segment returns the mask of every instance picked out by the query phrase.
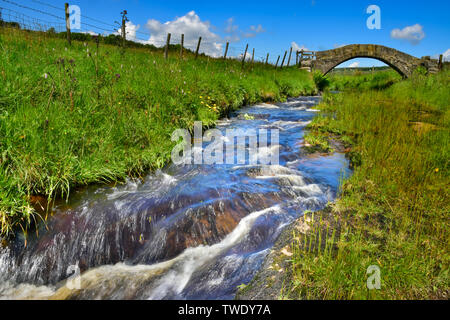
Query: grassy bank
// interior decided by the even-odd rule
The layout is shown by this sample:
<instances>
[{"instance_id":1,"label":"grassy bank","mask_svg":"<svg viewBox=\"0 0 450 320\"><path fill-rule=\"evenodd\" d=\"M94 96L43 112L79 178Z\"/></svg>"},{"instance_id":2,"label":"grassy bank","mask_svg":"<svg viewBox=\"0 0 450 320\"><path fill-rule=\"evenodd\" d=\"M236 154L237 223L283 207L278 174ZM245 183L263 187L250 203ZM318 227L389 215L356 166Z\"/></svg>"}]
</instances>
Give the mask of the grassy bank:
<instances>
[{"instance_id":1,"label":"grassy bank","mask_svg":"<svg viewBox=\"0 0 450 320\"><path fill-rule=\"evenodd\" d=\"M319 107L321 111L310 126L311 134L320 142L338 138L344 143L354 168L354 175L342 183L340 198L331 206L333 224L317 214L308 232L296 232L293 237L297 242L292 247L293 256L291 261L292 275L285 297L315 299L448 299L450 285L449 270L449 221L450 205L449 201L450 117L450 71L444 71L437 75L427 76L418 71L410 80L395 83L386 90L349 90L337 95L326 95L324 101ZM381 290L368 290L366 282L370 275L366 274L369 266L378 266L381 272Z\"/></svg>"},{"instance_id":2,"label":"grassy bank","mask_svg":"<svg viewBox=\"0 0 450 320\"><path fill-rule=\"evenodd\" d=\"M95 42L74 42L70 48L65 41L45 34L0 28L0 236L9 234L18 227L26 228L37 217L31 202L36 194L46 198L67 197L75 186L124 180L128 176L138 176L149 170L159 168L168 162L173 144L169 139L176 128L192 128L194 121L202 121L206 125L213 125L218 118L232 109L261 101L278 101L290 96L316 93L316 88L310 75L293 68L278 70L262 64L247 65L242 71L240 62L235 60L224 61L203 57L195 61L189 52L182 61L174 53L166 62L161 53L141 48L128 48L124 55L120 48L101 44L98 50Z\"/></svg>"},{"instance_id":3,"label":"grassy bank","mask_svg":"<svg viewBox=\"0 0 450 320\"><path fill-rule=\"evenodd\" d=\"M335 72L330 74L328 77L330 82L329 90L336 91L340 91L352 89L367 90L373 89L377 90L384 89L389 87L395 83L401 81L402 77L398 73L391 69L386 69L388 70L384 70L373 72L367 72L355 71L351 74Z\"/></svg>"}]
</instances>

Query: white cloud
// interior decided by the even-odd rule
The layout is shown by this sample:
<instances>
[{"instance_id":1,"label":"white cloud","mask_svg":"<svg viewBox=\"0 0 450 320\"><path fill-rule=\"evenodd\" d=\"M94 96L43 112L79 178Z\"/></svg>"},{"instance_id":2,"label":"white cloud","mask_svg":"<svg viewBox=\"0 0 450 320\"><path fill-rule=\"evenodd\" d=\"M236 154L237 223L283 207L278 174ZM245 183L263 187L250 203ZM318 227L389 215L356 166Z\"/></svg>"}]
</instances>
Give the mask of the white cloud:
<instances>
[{"instance_id":1,"label":"white cloud","mask_svg":"<svg viewBox=\"0 0 450 320\"><path fill-rule=\"evenodd\" d=\"M141 32L141 34L149 33L150 37L146 40L142 40L142 34L139 38L137 34L141 26L134 24L130 21L126 23L126 36L128 40L139 42L145 44L151 44L162 48L166 42L168 33L171 33L171 43L174 44L180 43L181 38L181 34L184 34L184 43L185 47L195 51L197 46L199 37L202 37L200 52L214 57L218 57L222 55L223 47L223 43L227 42L234 43L239 42L242 37L247 38L252 38L261 33L266 31L261 24L250 26L250 31L246 32L239 31L239 26L235 24L235 20L232 17L226 20L226 25L223 30L225 35L222 37L214 32L215 28L207 21L202 21L195 11L190 11L185 15L163 23L154 19L149 19L145 26L146 32ZM122 30L118 29L114 34L120 35Z\"/></svg>"},{"instance_id":2,"label":"white cloud","mask_svg":"<svg viewBox=\"0 0 450 320\"><path fill-rule=\"evenodd\" d=\"M261 26L263 25L259 24L256 26L252 25L251 27L250 25L250 31L248 32L243 32L242 35L245 38L252 38L256 36L256 35L260 33L264 33L266 30Z\"/></svg>"},{"instance_id":3,"label":"white cloud","mask_svg":"<svg viewBox=\"0 0 450 320\"><path fill-rule=\"evenodd\" d=\"M234 25L234 18L231 18L227 19L225 30L224 30L228 35L224 37L224 40L231 43L240 41L240 37L238 34L238 25Z\"/></svg>"},{"instance_id":4,"label":"white cloud","mask_svg":"<svg viewBox=\"0 0 450 320\"><path fill-rule=\"evenodd\" d=\"M240 31L238 25L234 25L234 18L229 18L227 21L224 31L228 34L224 39L229 42L239 42L241 38L253 38L258 34L263 33L266 31L261 24L255 25L257 26L253 25L250 26L250 30L245 32L244 31Z\"/></svg>"},{"instance_id":5,"label":"white cloud","mask_svg":"<svg viewBox=\"0 0 450 320\"><path fill-rule=\"evenodd\" d=\"M443 61L445 61L450 62L450 49L447 50L447 51L443 53Z\"/></svg>"},{"instance_id":6,"label":"white cloud","mask_svg":"<svg viewBox=\"0 0 450 320\"><path fill-rule=\"evenodd\" d=\"M246 33L242 33L242 36L245 38L252 38L256 36L256 34L254 33L248 32L244 32Z\"/></svg>"},{"instance_id":7,"label":"white cloud","mask_svg":"<svg viewBox=\"0 0 450 320\"><path fill-rule=\"evenodd\" d=\"M357 68L361 65L360 64L359 62L355 62L351 63L348 67L349 68Z\"/></svg>"},{"instance_id":8,"label":"white cloud","mask_svg":"<svg viewBox=\"0 0 450 320\"><path fill-rule=\"evenodd\" d=\"M225 32L228 33L233 33L237 31L238 30L238 26L233 24L234 22L234 18L229 18L227 21L227 25L225 29Z\"/></svg>"},{"instance_id":9,"label":"white cloud","mask_svg":"<svg viewBox=\"0 0 450 320\"><path fill-rule=\"evenodd\" d=\"M191 11L185 15L174 20L163 23L157 20L149 19L145 27L149 30L151 35L149 39L146 43L161 47L165 45L168 32L172 34L173 43L180 39L181 34L185 34L184 45L191 50L195 50L200 36L202 37L200 52L216 57L222 55L222 40L220 36L212 32L210 23L207 21L201 21L200 17L193 11Z\"/></svg>"},{"instance_id":10,"label":"white cloud","mask_svg":"<svg viewBox=\"0 0 450 320\"><path fill-rule=\"evenodd\" d=\"M416 25L406 27L401 30L399 29L395 29L391 31L391 36L393 39L406 40L410 42L411 44L415 45L419 44L421 40L425 39L425 32L423 31L423 27L419 24L414 24Z\"/></svg>"},{"instance_id":11,"label":"white cloud","mask_svg":"<svg viewBox=\"0 0 450 320\"><path fill-rule=\"evenodd\" d=\"M262 33L266 31L262 26L260 23L258 26L250 26L250 30L251 30L256 33Z\"/></svg>"},{"instance_id":12,"label":"white cloud","mask_svg":"<svg viewBox=\"0 0 450 320\"><path fill-rule=\"evenodd\" d=\"M240 37L236 34L232 35L230 35L225 37L224 39L225 41L233 43L234 42L238 42L240 41Z\"/></svg>"},{"instance_id":13,"label":"white cloud","mask_svg":"<svg viewBox=\"0 0 450 320\"><path fill-rule=\"evenodd\" d=\"M140 25L134 25L131 21L127 21L129 22L126 22L126 39L128 40L135 41L136 39L136 32L140 29Z\"/></svg>"},{"instance_id":14,"label":"white cloud","mask_svg":"<svg viewBox=\"0 0 450 320\"><path fill-rule=\"evenodd\" d=\"M438 60L441 54L443 55L443 61L450 62L450 49L449 49L443 53L435 54L430 57L433 59L434 59Z\"/></svg>"},{"instance_id":15,"label":"white cloud","mask_svg":"<svg viewBox=\"0 0 450 320\"><path fill-rule=\"evenodd\" d=\"M337 44L334 44L333 48L334 46L334 49L340 48L346 46L346 44L341 44L335 43Z\"/></svg>"},{"instance_id":16,"label":"white cloud","mask_svg":"<svg viewBox=\"0 0 450 320\"><path fill-rule=\"evenodd\" d=\"M247 61L251 61L252 57L252 53L251 55L248 51L246 54L246 56L245 60ZM241 60L242 60L243 56L244 56L242 52L241 54L236 57L236 59Z\"/></svg>"},{"instance_id":17,"label":"white cloud","mask_svg":"<svg viewBox=\"0 0 450 320\"><path fill-rule=\"evenodd\" d=\"M305 45L299 46L296 42L292 42L291 45L292 49L293 47L293 52L304 50L305 51L309 51L309 49L304 46Z\"/></svg>"},{"instance_id":18,"label":"white cloud","mask_svg":"<svg viewBox=\"0 0 450 320\"><path fill-rule=\"evenodd\" d=\"M145 41L139 40L136 37L136 32L140 29L140 25L136 25L134 24L130 21L126 22L126 29L125 27L126 33L126 39L131 41L144 42L145 44ZM118 35L122 35L122 31L120 27L114 34Z\"/></svg>"}]
</instances>

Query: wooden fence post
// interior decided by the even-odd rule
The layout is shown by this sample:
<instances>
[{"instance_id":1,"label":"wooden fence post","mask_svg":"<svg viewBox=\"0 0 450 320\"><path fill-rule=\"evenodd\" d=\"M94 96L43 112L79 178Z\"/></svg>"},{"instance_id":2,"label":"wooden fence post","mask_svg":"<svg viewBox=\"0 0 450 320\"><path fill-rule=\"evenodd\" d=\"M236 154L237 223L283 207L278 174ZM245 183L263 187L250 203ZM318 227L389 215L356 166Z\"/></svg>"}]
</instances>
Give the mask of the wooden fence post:
<instances>
[{"instance_id":1,"label":"wooden fence post","mask_svg":"<svg viewBox=\"0 0 450 320\"><path fill-rule=\"evenodd\" d=\"M71 37L70 20L69 3L65 3L65 14L66 26L67 40L69 44L70 46L71 44Z\"/></svg>"},{"instance_id":2,"label":"wooden fence post","mask_svg":"<svg viewBox=\"0 0 450 320\"><path fill-rule=\"evenodd\" d=\"M229 42L227 42L226 45L226 47L224 55L224 59L226 59L228 50L229 48Z\"/></svg>"},{"instance_id":3,"label":"wooden fence post","mask_svg":"<svg viewBox=\"0 0 450 320\"><path fill-rule=\"evenodd\" d=\"M291 59L292 52L292 48L291 46L288 60L287 66L289 67Z\"/></svg>"},{"instance_id":4,"label":"wooden fence post","mask_svg":"<svg viewBox=\"0 0 450 320\"><path fill-rule=\"evenodd\" d=\"M181 40L180 55L180 59L184 58L183 57L184 41L184 34L181 35Z\"/></svg>"},{"instance_id":5,"label":"wooden fence post","mask_svg":"<svg viewBox=\"0 0 450 320\"><path fill-rule=\"evenodd\" d=\"M442 70L443 68L443 57L442 53L439 57L439 70Z\"/></svg>"},{"instance_id":6,"label":"wooden fence post","mask_svg":"<svg viewBox=\"0 0 450 320\"><path fill-rule=\"evenodd\" d=\"M287 53L287 52L286 50L281 64L280 68L283 68L285 60Z\"/></svg>"},{"instance_id":7,"label":"wooden fence post","mask_svg":"<svg viewBox=\"0 0 450 320\"><path fill-rule=\"evenodd\" d=\"M168 53L170 42L171 37L171 33L168 33L167 38L165 49L165 51L164 58L167 59L168 59Z\"/></svg>"},{"instance_id":8,"label":"wooden fence post","mask_svg":"<svg viewBox=\"0 0 450 320\"><path fill-rule=\"evenodd\" d=\"M128 20L126 14L127 16L127 10L123 10L121 13L122 17L122 28L121 26L122 34L122 45L123 49L125 49L126 43L126 23Z\"/></svg>"},{"instance_id":9,"label":"wooden fence post","mask_svg":"<svg viewBox=\"0 0 450 320\"><path fill-rule=\"evenodd\" d=\"M201 43L202 37L199 37L197 48L196 49L195 58L196 60L198 56Z\"/></svg>"},{"instance_id":10,"label":"wooden fence post","mask_svg":"<svg viewBox=\"0 0 450 320\"><path fill-rule=\"evenodd\" d=\"M242 63L242 68L244 67L246 56L248 49L248 45L247 43L246 48L243 56Z\"/></svg>"},{"instance_id":11,"label":"wooden fence post","mask_svg":"<svg viewBox=\"0 0 450 320\"><path fill-rule=\"evenodd\" d=\"M303 58L303 54L304 50L302 49L300 52L299 57L300 55L299 60L299 68L303 67L302 66Z\"/></svg>"},{"instance_id":12,"label":"wooden fence post","mask_svg":"<svg viewBox=\"0 0 450 320\"><path fill-rule=\"evenodd\" d=\"M279 55L276 63L275 68L277 68L280 58L280 55Z\"/></svg>"},{"instance_id":13,"label":"wooden fence post","mask_svg":"<svg viewBox=\"0 0 450 320\"><path fill-rule=\"evenodd\" d=\"M268 64L269 54L268 52L267 54L265 64L266 66Z\"/></svg>"},{"instance_id":14,"label":"wooden fence post","mask_svg":"<svg viewBox=\"0 0 450 320\"><path fill-rule=\"evenodd\" d=\"M253 48L252 54L252 58L251 63L253 66L254 61L255 49Z\"/></svg>"}]
</instances>

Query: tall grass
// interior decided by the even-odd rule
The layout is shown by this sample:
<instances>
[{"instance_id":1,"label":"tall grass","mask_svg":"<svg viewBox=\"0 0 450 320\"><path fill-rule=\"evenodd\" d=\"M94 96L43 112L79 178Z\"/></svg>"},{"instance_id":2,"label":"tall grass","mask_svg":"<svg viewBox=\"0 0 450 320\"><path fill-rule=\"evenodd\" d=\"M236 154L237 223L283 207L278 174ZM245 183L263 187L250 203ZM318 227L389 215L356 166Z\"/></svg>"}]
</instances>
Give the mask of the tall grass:
<instances>
[{"instance_id":1,"label":"tall grass","mask_svg":"<svg viewBox=\"0 0 450 320\"><path fill-rule=\"evenodd\" d=\"M417 72L410 80L396 83L386 90L347 91L337 95L328 95L320 106L321 113L310 128L314 132L332 136L340 136L351 149L351 154L359 159L355 164L354 174L342 184L340 197L332 206L332 213L339 226L336 238L327 240L333 242L334 250L310 252L295 244L292 266L294 276L292 297L319 299L447 299L450 285L449 270L449 215L450 211L449 192L450 126L449 122L450 72L446 71L428 76ZM381 269L381 290L369 290L366 285L367 268L373 264Z\"/></svg>"},{"instance_id":2,"label":"tall grass","mask_svg":"<svg viewBox=\"0 0 450 320\"><path fill-rule=\"evenodd\" d=\"M365 73L358 71L356 71L351 75L335 73L332 73L328 76L330 83L329 89L333 91L340 91L352 89L367 90L372 89L376 89L378 90L387 88L395 83L399 82L402 78L398 73L391 69L386 70L378 71L372 73Z\"/></svg>"},{"instance_id":3,"label":"tall grass","mask_svg":"<svg viewBox=\"0 0 450 320\"><path fill-rule=\"evenodd\" d=\"M38 217L31 201L33 195L40 195L46 198L68 197L74 187L90 184L124 180L128 176L140 176L148 170L160 168L168 162L173 144L170 140L171 133L178 128L192 128L194 121L203 121L205 126L213 125L218 118L233 109L260 101L278 101L290 96L316 93L316 88L310 75L291 67L276 71L273 67L257 64L241 69L241 63L234 60L223 60L204 57L194 60L189 52L182 61L175 55L164 61L162 53L138 48L129 48L124 55L118 47L75 41L70 48L64 40L38 33L0 28L0 236L7 235L20 226L25 229Z\"/></svg>"}]
</instances>

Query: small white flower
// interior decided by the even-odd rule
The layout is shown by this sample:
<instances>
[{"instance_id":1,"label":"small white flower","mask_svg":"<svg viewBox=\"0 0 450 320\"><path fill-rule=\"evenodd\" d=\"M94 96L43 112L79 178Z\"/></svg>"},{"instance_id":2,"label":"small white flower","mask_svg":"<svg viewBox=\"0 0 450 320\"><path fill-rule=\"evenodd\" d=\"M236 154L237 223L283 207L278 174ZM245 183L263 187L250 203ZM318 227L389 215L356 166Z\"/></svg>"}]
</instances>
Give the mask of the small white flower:
<instances>
[{"instance_id":1,"label":"small white flower","mask_svg":"<svg viewBox=\"0 0 450 320\"><path fill-rule=\"evenodd\" d=\"M48 74L46 73L45 72L43 76L46 80L48 78Z\"/></svg>"}]
</instances>

